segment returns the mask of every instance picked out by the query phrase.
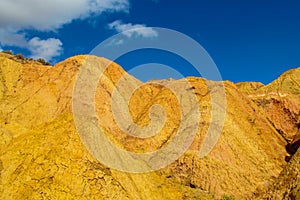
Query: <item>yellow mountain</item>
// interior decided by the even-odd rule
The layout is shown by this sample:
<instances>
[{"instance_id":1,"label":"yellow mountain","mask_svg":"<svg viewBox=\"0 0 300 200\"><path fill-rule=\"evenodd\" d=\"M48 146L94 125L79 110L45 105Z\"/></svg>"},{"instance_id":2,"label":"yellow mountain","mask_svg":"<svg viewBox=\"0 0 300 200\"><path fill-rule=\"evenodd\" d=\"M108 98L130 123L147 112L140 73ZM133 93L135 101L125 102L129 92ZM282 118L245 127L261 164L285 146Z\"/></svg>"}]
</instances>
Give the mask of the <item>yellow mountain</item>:
<instances>
[{"instance_id":1,"label":"yellow mountain","mask_svg":"<svg viewBox=\"0 0 300 200\"><path fill-rule=\"evenodd\" d=\"M0 173L0 199L180 199L218 199L222 198L251 199L254 194L259 195L271 188L272 184L286 166L286 145L297 135L299 120L298 69L284 75L269 85L242 83L236 85L230 82L214 82L195 77L190 77L180 80L165 80L143 83L127 74L119 65L106 59L92 56L78 56L70 58L53 66L46 66L38 62L0 53ZM125 172L135 169L134 156L144 155L164 148L168 150L153 155L158 156L158 160L151 160L154 156L136 163L145 166L146 171L139 173ZM118 157L114 151L109 151L103 158L107 163L101 162L101 156L97 157L103 149L111 147L104 142L104 137L117 149L133 153L131 158ZM179 158L165 166L161 163L167 163L174 152L166 147L176 148L173 141L184 150ZM93 142L100 137L91 135L94 125L99 127L104 134L97 147ZM179 131L190 143L176 139ZM90 120L80 125L80 116ZM103 76L97 77L93 75L101 72L103 67ZM226 95L226 101L222 101L222 89ZM125 127L130 118L134 125ZM121 170L114 166L128 166ZM92 91L92 97L87 97L88 91ZM127 132L140 134L130 136ZM81 80L81 75L90 78ZM191 100L186 94L196 98ZM124 103L128 103L128 107L124 109ZM174 91L181 92L178 97ZM77 91L77 85L83 86ZM140 133L137 127L143 127ZM83 106L77 109L76 104Z\"/></svg>"}]
</instances>

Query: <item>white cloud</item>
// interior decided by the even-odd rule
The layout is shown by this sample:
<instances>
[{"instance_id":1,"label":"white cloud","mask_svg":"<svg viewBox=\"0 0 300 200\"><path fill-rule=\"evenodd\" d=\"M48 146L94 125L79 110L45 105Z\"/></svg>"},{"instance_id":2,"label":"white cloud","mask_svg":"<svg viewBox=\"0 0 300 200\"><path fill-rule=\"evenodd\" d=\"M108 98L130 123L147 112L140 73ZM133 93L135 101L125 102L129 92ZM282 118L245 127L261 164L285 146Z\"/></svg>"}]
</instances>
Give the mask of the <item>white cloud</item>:
<instances>
[{"instance_id":1,"label":"white cloud","mask_svg":"<svg viewBox=\"0 0 300 200\"><path fill-rule=\"evenodd\" d=\"M41 39L37 37L33 37L28 43L28 48L31 53L33 58L43 58L47 60L51 60L52 58L60 55L63 49L62 48L62 42L58 39L53 38L49 38L46 40L41 40Z\"/></svg>"},{"instance_id":2,"label":"white cloud","mask_svg":"<svg viewBox=\"0 0 300 200\"><path fill-rule=\"evenodd\" d=\"M129 0L59 0L25 0L0 0L0 29L11 29L16 30L29 29L33 29L42 31L49 30L55 30L65 24L69 23L73 20L78 19L83 19L88 17L92 15L98 15L104 12L129 12Z\"/></svg>"},{"instance_id":3,"label":"white cloud","mask_svg":"<svg viewBox=\"0 0 300 200\"><path fill-rule=\"evenodd\" d=\"M53 38L49 38L45 40L43 40L37 37L35 37L29 40L24 33L16 33L8 31L4 31L0 30L0 41L2 46L16 46L22 48L28 49L31 53L31 57L36 58L43 58L49 61L51 61L54 57L59 56L62 51L63 51L62 46L62 42L58 39Z\"/></svg>"},{"instance_id":4,"label":"white cloud","mask_svg":"<svg viewBox=\"0 0 300 200\"><path fill-rule=\"evenodd\" d=\"M27 42L24 33L17 33L13 31L5 30L0 29L0 41L1 45L6 46L17 46L23 48L25 48L27 46Z\"/></svg>"},{"instance_id":5,"label":"white cloud","mask_svg":"<svg viewBox=\"0 0 300 200\"><path fill-rule=\"evenodd\" d=\"M158 34L154 29L143 24L136 24L128 23L126 24L119 20L118 20L109 24L108 27L113 30L115 30L120 33L121 33L129 38L133 36L139 36L148 38L151 37L157 37L158 35Z\"/></svg>"},{"instance_id":6,"label":"white cloud","mask_svg":"<svg viewBox=\"0 0 300 200\"><path fill-rule=\"evenodd\" d=\"M114 39L110 40L108 44L106 45L109 46L118 46L124 44L125 40L124 42L124 39L123 39L117 38L119 39Z\"/></svg>"},{"instance_id":7,"label":"white cloud","mask_svg":"<svg viewBox=\"0 0 300 200\"><path fill-rule=\"evenodd\" d=\"M42 57L50 61L54 57L59 55L62 51L62 43L59 39L51 38L44 40L37 38L26 38L26 30L51 31L54 31L71 22L77 19L85 19L92 16L96 16L106 12L129 12L129 0L53 0L0 0L0 45L5 46L15 46L28 49L32 54L33 57ZM49 48L55 48L52 50Z\"/></svg>"}]
</instances>

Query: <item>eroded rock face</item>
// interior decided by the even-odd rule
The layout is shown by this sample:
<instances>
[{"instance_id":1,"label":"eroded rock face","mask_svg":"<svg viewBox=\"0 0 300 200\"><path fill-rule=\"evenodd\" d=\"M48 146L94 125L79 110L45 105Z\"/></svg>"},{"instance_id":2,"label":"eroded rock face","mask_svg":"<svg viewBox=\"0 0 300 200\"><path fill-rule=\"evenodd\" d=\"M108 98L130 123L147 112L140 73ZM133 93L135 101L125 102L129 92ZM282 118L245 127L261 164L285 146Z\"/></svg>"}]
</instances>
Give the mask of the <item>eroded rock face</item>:
<instances>
[{"instance_id":1,"label":"eroded rock face","mask_svg":"<svg viewBox=\"0 0 300 200\"><path fill-rule=\"evenodd\" d=\"M258 187L265 184L279 175L286 163L285 139L290 137L295 133L287 133L288 130L294 130L293 124L299 119L298 110L298 96L289 88L287 97L281 97L279 104L284 105L283 110L288 108L294 118L288 116L291 121L289 126L280 126L282 121L275 121L267 110L275 109L279 106L266 96L257 96L258 92L267 86L253 83L247 93L243 93L241 87L230 82L216 83L193 77L185 79L191 86L190 90L196 95L201 116L194 141L186 152L172 164L165 168L155 172L136 174L125 173L109 168L94 158L82 143L75 126L72 111L72 98L74 85L78 71L88 57L95 65L109 63L106 59L88 56L76 56L60 63L53 67L43 66L36 63L18 62L0 55L0 143L0 160L2 164L0 187L0 199L19 199L26 198L35 199L48 198L55 199L59 197L67 199L207 199L220 198L223 194L232 195L239 199L249 199ZM144 84L130 76L117 64L111 63L105 72L105 76L100 79L95 94L95 109L99 124L107 136L115 145L124 150L141 153L155 151L170 143L176 133L181 120L180 106L173 94L166 88L153 83ZM165 109L166 119L165 124L158 134L152 137L143 139L130 136L118 127L111 109L111 97L118 81L125 76L133 83L142 86L132 94L129 104L130 117L137 125L144 126L150 123L149 110L153 104L159 104ZM211 92L217 93L221 85L225 86L227 104L225 123L218 141L213 150L204 158L199 158L199 152L211 123ZM179 88L182 80L163 80ZM125 81L125 93L130 92ZM258 103L267 100L266 107ZM278 118L287 116L279 113ZM184 106L190 106L189 102L185 102ZM287 136L277 131L281 129Z\"/></svg>"},{"instance_id":2,"label":"eroded rock face","mask_svg":"<svg viewBox=\"0 0 300 200\"><path fill-rule=\"evenodd\" d=\"M293 157L286 168L282 171L277 179L271 183L267 190L263 191L262 191L252 198L261 199L267 199L290 200L295 200L300 199L300 151L298 151Z\"/></svg>"},{"instance_id":3,"label":"eroded rock face","mask_svg":"<svg viewBox=\"0 0 300 200\"><path fill-rule=\"evenodd\" d=\"M263 86L256 90L248 91L244 90L253 101L260 107L264 110L268 118L280 134L289 142L293 140L295 136L300 134L299 128L300 124L300 68L290 70L283 74L277 79L268 85L267 86Z\"/></svg>"},{"instance_id":4,"label":"eroded rock face","mask_svg":"<svg viewBox=\"0 0 300 200\"><path fill-rule=\"evenodd\" d=\"M261 98L254 99L257 105L264 109L268 117L275 127L287 141L291 141L298 133L299 135L299 129L298 127L300 123L300 109L299 111L300 106L299 102L290 98L286 96L284 97L269 96L269 97L263 99Z\"/></svg>"},{"instance_id":5,"label":"eroded rock face","mask_svg":"<svg viewBox=\"0 0 300 200\"><path fill-rule=\"evenodd\" d=\"M241 91L248 95L259 107L263 109L266 114L268 119L280 134L284 137L287 142L286 149L290 155L286 157L286 161L288 162L298 149L300 145L300 77L300 69L292 69L281 75L278 79L277 79L268 85L265 86L255 87L256 83L241 83L237 84Z\"/></svg>"}]
</instances>

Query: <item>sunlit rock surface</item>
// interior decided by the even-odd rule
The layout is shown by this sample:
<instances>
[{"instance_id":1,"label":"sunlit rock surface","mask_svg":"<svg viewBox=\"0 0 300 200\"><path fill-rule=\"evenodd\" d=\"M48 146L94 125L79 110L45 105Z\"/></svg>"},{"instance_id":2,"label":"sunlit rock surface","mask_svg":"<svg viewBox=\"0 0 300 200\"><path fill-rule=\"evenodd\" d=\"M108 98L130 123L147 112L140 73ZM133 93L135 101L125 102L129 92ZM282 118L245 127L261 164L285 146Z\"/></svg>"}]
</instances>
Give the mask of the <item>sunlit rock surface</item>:
<instances>
[{"instance_id":1,"label":"sunlit rock surface","mask_svg":"<svg viewBox=\"0 0 300 200\"><path fill-rule=\"evenodd\" d=\"M88 56L78 56L70 58L53 66L45 66L35 61L24 59L17 59L13 56L0 53L0 172L0 199L172 199L219 199L223 196L232 196L238 199L251 199L254 195L263 195L264 191L274 191L273 182L290 176L284 173L293 166L293 173L299 171L299 163L297 153L287 165L285 158L290 155L286 152L286 146L299 132L299 69L291 70L266 87L258 83L241 83L236 85L228 81L215 83L201 78L189 77L184 80L167 80L152 82L145 84L130 76L118 65L103 58ZM110 63L103 76L99 80L95 95L95 110L99 126L114 145L125 150L139 153L152 152L169 144L176 134L182 120L181 109L178 100L170 90L157 84L166 82L180 91L182 81L187 81L192 88L186 88L196 95L201 116L198 122L197 134L189 148L180 158L170 165L157 171L145 173L127 173L110 168L95 159L83 144L75 125L72 110L73 89L79 70L87 60L96 65L103 65ZM150 122L149 110L153 104L160 104L164 109L165 123L160 132L151 137L142 139L128 135L118 127L111 108L111 100L113 92L120 79L125 76L129 80L124 82L124 94L129 93L129 84L136 84L142 86L132 94L128 107L131 119L139 126L147 126ZM224 126L217 144L209 154L203 158L198 157L211 122L211 97L223 84L226 94L226 114ZM287 187L290 195L298 195L299 179L294 179L288 186L283 185L280 190ZM187 101L183 106L189 110L194 110Z\"/></svg>"}]
</instances>

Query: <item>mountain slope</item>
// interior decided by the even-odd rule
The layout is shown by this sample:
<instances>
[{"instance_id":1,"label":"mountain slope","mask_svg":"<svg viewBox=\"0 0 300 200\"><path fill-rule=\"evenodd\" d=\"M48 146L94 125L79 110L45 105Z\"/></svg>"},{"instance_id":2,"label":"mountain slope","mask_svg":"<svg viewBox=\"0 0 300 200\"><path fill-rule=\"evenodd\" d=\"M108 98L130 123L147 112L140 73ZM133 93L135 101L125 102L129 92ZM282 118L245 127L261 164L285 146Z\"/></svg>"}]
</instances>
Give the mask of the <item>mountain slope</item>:
<instances>
[{"instance_id":1,"label":"mountain slope","mask_svg":"<svg viewBox=\"0 0 300 200\"><path fill-rule=\"evenodd\" d=\"M1 93L0 130L1 145L0 152L0 189L1 199L34 199L63 197L67 199L116 199L219 199L223 195L231 195L239 199L249 199L257 189L269 184L282 170L286 165L286 135L280 134L280 130L265 108L259 103L265 96L259 96L260 100L256 100L258 92L265 87L260 85L257 89L244 93L242 89L230 82L211 82L201 78L191 77L181 80L164 80L144 84L127 74L120 66L105 59L91 56L78 56L70 58L52 67L41 65L35 62L21 62L0 54L0 89ZM83 144L74 123L72 112L72 102L73 90L77 75L83 64L87 62L93 66L110 64L98 83L95 96L95 109L99 125L109 139L117 146L128 151L142 153L154 151L168 145L175 136L182 119L179 103L172 92L159 84L166 84L179 90L184 89L181 82L188 81L192 89L185 88L196 95L201 116L194 141L185 153L172 164L158 171L138 174L125 173L107 167L93 157ZM130 118L141 127L150 123L149 110L153 104L159 104L165 109L166 121L159 133L152 137L143 139L129 136L118 126L111 107L112 95L120 80L125 77L121 99L129 93L133 85L142 86L131 95L129 103ZM225 89L227 102L225 123L216 146L206 157L200 158L199 153L211 122L212 107L210 101L213 95L217 95L223 84ZM298 95L293 93L292 99L299 100ZM195 109L185 103L186 108L191 111ZM155 118L160 124L164 120L159 117ZM222 106L222 102L215 102ZM221 115L217 115L217 121Z\"/></svg>"},{"instance_id":2,"label":"mountain slope","mask_svg":"<svg viewBox=\"0 0 300 200\"><path fill-rule=\"evenodd\" d=\"M282 171L277 179L272 182L268 188L261 191L256 195L252 198L261 199L284 199L289 200L287 199L295 200L300 199L300 151L298 151L292 158L287 167Z\"/></svg>"}]
</instances>

